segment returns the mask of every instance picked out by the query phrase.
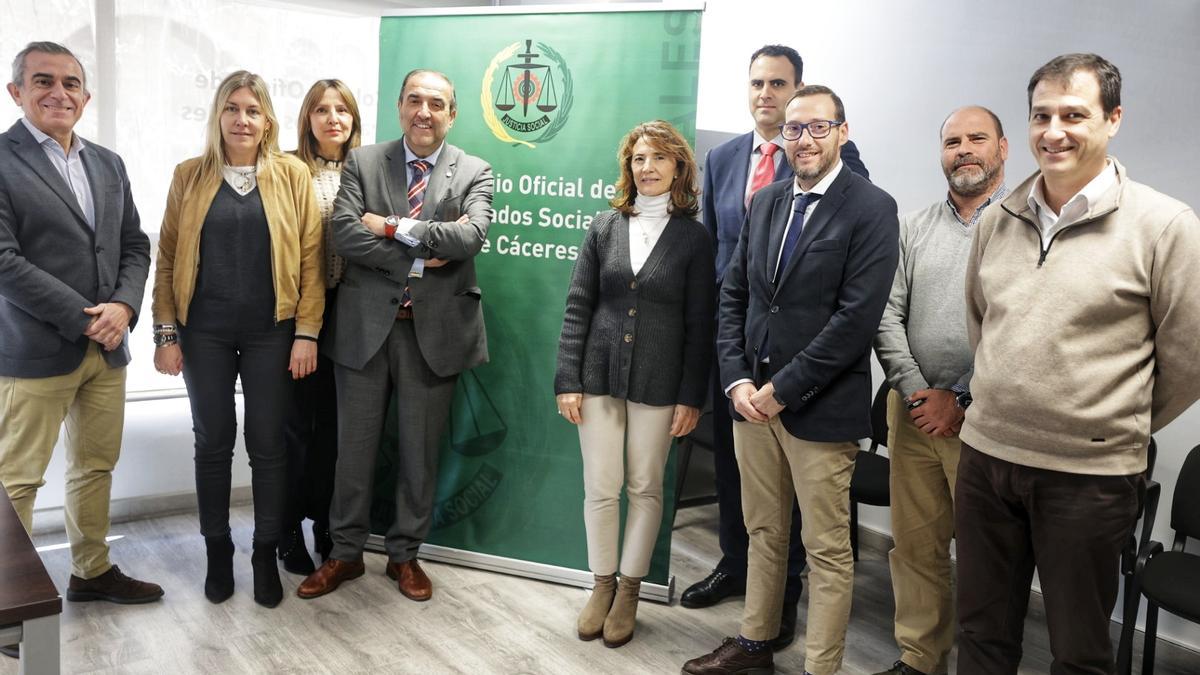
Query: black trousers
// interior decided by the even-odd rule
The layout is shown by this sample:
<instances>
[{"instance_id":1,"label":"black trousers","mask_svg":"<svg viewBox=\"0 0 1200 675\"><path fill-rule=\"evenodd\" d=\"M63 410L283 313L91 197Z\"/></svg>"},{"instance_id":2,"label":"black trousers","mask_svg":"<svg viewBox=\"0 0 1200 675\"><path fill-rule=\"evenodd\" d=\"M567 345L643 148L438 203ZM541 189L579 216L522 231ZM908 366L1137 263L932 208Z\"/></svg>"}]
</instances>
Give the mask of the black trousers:
<instances>
[{"instance_id":1,"label":"black trousers","mask_svg":"<svg viewBox=\"0 0 1200 675\"><path fill-rule=\"evenodd\" d=\"M1023 627L1035 566L1042 586L1052 658L1052 675L1083 674L1108 675L1116 672L1108 626L1119 588L1119 555L1133 527L1145 489L1145 475L1102 476L1065 473L1019 465L986 455L963 443L955 494L957 553L959 637L957 672L984 675L1016 674L1022 654Z\"/></svg>"},{"instance_id":2,"label":"black trousers","mask_svg":"<svg viewBox=\"0 0 1200 675\"><path fill-rule=\"evenodd\" d=\"M337 401L333 362L323 355L318 357L318 369L307 377L293 382L292 404L289 408L285 428L287 455L287 478L283 527L286 532L298 526L306 518L311 518L318 529L328 531L330 504L332 500L337 453ZM329 289L326 294L324 325L331 326L337 289Z\"/></svg>"},{"instance_id":3,"label":"black trousers","mask_svg":"<svg viewBox=\"0 0 1200 675\"><path fill-rule=\"evenodd\" d=\"M268 330L253 332L208 332L195 328L181 328L180 341L184 362L183 373L190 400L195 438L195 470L201 532L206 537L228 534L232 460L236 437L235 382L240 375L244 395L246 447L251 467L255 525L254 541L266 544L277 543L280 538L286 470L284 422L292 393L292 382L288 367L294 335L294 321L288 320Z\"/></svg>"},{"instance_id":4,"label":"black trousers","mask_svg":"<svg viewBox=\"0 0 1200 675\"><path fill-rule=\"evenodd\" d=\"M714 363L712 381L712 406L714 470L719 513L718 535L722 557L715 568L742 582L746 579L749 543L742 507L740 474L734 451L731 416L729 410L729 401L721 384L718 366ZM797 502L793 500L787 571L784 598L785 605L799 602L802 591L801 575L806 565L806 554L801 537L802 516Z\"/></svg>"}]
</instances>

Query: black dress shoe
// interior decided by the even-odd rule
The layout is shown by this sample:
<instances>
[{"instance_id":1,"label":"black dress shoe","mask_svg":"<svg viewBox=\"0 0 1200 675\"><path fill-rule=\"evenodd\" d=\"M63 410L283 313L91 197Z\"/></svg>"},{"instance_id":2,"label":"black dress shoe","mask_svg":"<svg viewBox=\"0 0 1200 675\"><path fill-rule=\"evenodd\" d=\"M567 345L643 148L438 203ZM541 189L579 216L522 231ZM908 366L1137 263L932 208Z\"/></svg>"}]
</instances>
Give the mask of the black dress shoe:
<instances>
[{"instance_id":1,"label":"black dress shoe","mask_svg":"<svg viewBox=\"0 0 1200 675\"><path fill-rule=\"evenodd\" d=\"M798 610L798 603L785 602L782 611L779 634L771 642L771 647L773 651L781 651L791 644L795 640Z\"/></svg>"},{"instance_id":2,"label":"black dress shoe","mask_svg":"<svg viewBox=\"0 0 1200 675\"><path fill-rule=\"evenodd\" d=\"M680 599L680 603L683 607L695 609L710 607L729 597L741 596L745 594L745 581L736 579L721 570L715 570L704 579L692 585L685 590Z\"/></svg>"},{"instance_id":3,"label":"black dress shoe","mask_svg":"<svg viewBox=\"0 0 1200 675\"><path fill-rule=\"evenodd\" d=\"M899 660L897 660L890 669L876 674L877 675L927 675L923 672L915 669Z\"/></svg>"},{"instance_id":4,"label":"black dress shoe","mask_svg":"<svg viewBox=\"0 0 1200 675\"><path fill-rule=\"evenodd\" d=\"M16 659L20 657L19 644L14 644L12 645L8 645L0 646L0 655Z\"/></svg>"}]
</instances>

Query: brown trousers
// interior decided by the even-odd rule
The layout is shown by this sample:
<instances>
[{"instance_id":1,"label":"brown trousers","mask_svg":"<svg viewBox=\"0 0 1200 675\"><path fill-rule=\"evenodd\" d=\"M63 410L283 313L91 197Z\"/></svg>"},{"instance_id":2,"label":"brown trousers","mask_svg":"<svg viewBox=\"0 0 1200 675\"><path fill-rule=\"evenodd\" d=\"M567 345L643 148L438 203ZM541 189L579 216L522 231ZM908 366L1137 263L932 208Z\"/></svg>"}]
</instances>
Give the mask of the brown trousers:
<instances>
[{"instance_id":1,"label":"brown trousers","mask_svg":"<svg viewBox=\"0 0 1200 675\"><path fill-rule=\"evenodd\" d=\"M1133 527L1145 489L1145 475L1113 476L1074 474L1029 467L994 458L963 443L956 493L958 604L960 631L957 672L975 675L1016 675L1022 654L1023 625L1035 566L1042 586L1052 658L1051 675L1110 675L1116 672L1108 626L1119 585L1119 555Z\"/></svg>"}]
</instances>

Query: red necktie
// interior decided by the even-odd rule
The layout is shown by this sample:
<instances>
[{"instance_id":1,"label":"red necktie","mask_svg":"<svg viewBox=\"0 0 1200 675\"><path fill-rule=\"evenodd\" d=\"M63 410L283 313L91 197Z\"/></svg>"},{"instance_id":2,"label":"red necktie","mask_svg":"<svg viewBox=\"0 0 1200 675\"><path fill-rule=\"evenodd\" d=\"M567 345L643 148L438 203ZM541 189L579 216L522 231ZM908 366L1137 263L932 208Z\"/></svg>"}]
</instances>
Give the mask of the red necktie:
<instances>
[{"instance_id":1,"label":"red necktie","mask_svg":"<svg viewBox=\"0 0 1200 675\"><path fill-rule=\"evenodd\" d=\"M772 142L763 142L759 149L761 157L755 168L748 192L745 199L747 207L751 198L758 190L773 182L775 175L775 165L773 156L779 147Z\"/></svg>"}]
</instances>

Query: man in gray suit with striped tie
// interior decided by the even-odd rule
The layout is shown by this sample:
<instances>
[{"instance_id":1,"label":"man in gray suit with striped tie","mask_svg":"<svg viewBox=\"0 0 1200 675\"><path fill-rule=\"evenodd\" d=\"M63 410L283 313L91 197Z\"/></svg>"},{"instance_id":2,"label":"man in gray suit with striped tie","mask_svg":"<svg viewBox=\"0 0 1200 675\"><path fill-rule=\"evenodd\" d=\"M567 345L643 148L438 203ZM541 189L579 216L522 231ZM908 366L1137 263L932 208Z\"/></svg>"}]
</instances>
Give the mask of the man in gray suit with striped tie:
<instances>
[{"instance_id":1,"label":"man in gray suit with striped tie","mask_svg":"<svg viewBox=\"0 0 1200 675\"><path fill-rule=\"evenodd\" d=\"M353 150L346 161L331 223L337 251L348 263L339 291L329 355L334 362L338 394L339 450L330 522L334 546L330 558L301 584L297 594L304 599L322 595L363 574L362 551L368 537L375 459L387 414L396 414L399 432L395 516L386 533L387 572L408 599L429 600L433 586L415 559L430 526L436 480L439 441L445 429L458 373L488 360L481 301L473 260L482 247L490 224L493 180L489 164L444 141L457 113L454 86L443 73L417 69L405 76L397 105L403 138ZM400 403L394 411L387 407L393 389Z\"/></svg>"}]
</instances>

